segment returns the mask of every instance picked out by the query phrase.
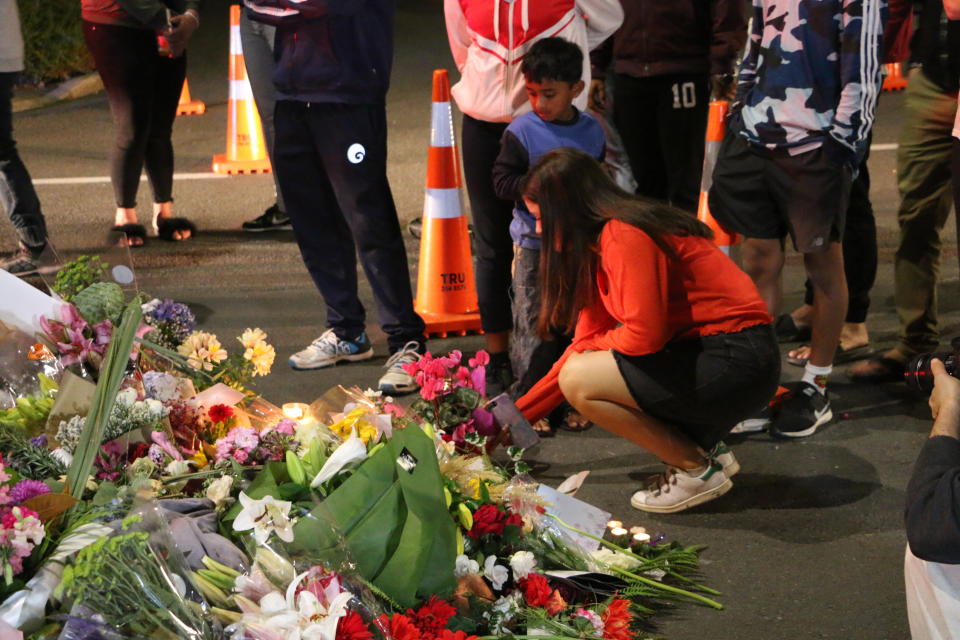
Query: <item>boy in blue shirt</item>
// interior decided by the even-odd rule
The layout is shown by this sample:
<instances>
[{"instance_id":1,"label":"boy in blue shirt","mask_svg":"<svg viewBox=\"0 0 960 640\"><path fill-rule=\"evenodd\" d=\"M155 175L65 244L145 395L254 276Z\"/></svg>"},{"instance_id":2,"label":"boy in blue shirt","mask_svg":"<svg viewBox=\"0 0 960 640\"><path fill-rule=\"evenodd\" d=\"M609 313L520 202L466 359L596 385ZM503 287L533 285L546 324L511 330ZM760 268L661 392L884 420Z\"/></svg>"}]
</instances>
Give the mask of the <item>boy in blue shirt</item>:
<instances>
[{"instance_id":1,"label":"boy in blue shirt","mask_svg":"<svg viewBox=\"0 0 960 640\"><path fill-rule=\"evenodd\" d=\"M540 235L537 221L527 210L522 200L522 185L527 171L546 152L562 147L574 147L602 160L605 146L603 128L592 116L577 109L572 102L585 89L582 78L583 54L578 46L562 38L551 37L540 40L530 48L521 65L532 110L513 120L504 133L492 176L495 191L499 197L516 201L510 229L515 248L513 283L513 331L510 338L510 356L513 372L519 382L513 392L517 396L521 395L546 373L569 343L569 337L557 334L550 340L542 341L536 327L540 306L538 277L540 260ZM582 430L584 426L566 405L550 421L570 430Z\"/></svg>"}]
</instances>

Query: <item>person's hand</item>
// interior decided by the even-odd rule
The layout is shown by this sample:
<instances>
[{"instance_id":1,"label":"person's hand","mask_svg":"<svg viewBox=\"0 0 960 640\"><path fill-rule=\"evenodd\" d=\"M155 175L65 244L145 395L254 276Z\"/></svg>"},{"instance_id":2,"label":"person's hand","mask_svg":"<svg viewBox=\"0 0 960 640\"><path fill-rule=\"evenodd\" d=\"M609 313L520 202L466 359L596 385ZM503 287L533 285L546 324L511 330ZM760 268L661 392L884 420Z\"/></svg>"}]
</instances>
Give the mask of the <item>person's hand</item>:
<instances>
[{"instance_id":1,"label":"person's hand","mask_svg":"<svg viewBox=\"0 0 960 640\"><path fill-rule=\"evenodd\" d=\"M169 44L171 52L171 57L179 57L185 50L188 42L193 33L199 26L199 18L193 10L188 10L186 13L173 16L170 20L170 25L164 34Z\"/></svg>"},{"instance_id":2,"label":"person's hand","mask_svg":"<svg viewBox=\"0 0 960 640\"><path fill-rule=\"evenodd\" d=\"M735 98L737 85L736 76L729 74L715 74L710 76L710 86L712 98L716 100L726 100L731 101Z\"/></svg>"},{"instance_id":3,"label":"person's hand","mask_svg":"<svg viewBox=\"0 0 960 640\"><path fill-rule=\"evenodd\" d=\"M931 362L931 368L934 378L934 387L929 400L929 405L935 422L930 436L945 435L960 439L960 381L949 374L940 360L935 358Z\"/></svg>"},{"instance_id":4,"label":"person's hand","mask_svg":"<svg viewBox=\"0 0 960 640\"><path fill-rule=\"evenodd\" d=\"M599 112L603 112L606 104L606 93L604 80L600 79L592 79L591 82L588 97L588 107L592 110Z\"/></svg>"}]
</instances>

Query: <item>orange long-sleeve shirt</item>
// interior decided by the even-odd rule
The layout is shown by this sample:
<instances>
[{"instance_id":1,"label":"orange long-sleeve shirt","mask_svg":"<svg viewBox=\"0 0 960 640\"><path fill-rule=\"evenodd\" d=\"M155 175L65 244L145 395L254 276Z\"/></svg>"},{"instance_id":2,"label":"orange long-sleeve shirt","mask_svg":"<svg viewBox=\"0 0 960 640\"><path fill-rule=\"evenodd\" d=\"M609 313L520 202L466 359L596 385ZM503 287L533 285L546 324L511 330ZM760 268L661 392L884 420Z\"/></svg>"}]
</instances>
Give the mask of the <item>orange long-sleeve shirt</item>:
<instances>
[{"instance_id":1,"label":"orange long-sleeve shirt","mask_svg":"<svg viewBox=\"0 0 960 640\"><path fill-rule=\"evenodd\" d=\"M517 401L517 405L526 418L533 422L545 416L563 400L558 381L559 370L571 354L586 351L614 350L626 355L642 355L658 352L671 340L735 332L773 321L751 279L707 239L698 237L664 236L677 255L674 261L657 246L649 236L637 227L618 220L610 220L601 232L599 246L600 261L597 277L598 294L594 303L580 311L572 344L544 377Z\"/></svg>"}]
</instances>

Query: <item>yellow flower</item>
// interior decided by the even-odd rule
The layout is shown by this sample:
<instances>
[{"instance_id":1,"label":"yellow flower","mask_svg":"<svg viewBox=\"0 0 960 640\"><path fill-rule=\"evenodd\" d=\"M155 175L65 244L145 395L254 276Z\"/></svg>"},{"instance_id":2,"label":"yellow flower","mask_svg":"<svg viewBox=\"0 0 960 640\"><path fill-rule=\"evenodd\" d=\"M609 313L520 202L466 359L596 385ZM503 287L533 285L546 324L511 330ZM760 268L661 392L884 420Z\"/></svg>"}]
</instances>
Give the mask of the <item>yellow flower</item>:
<instances>
[{"instance_id":1,"label":"yellow flower","mask_svg":"<svg viewBox=\"0 0 960 640\"><path fill-rule=\"evenodd\" d=\"M258 343L266 342L267 334L259 328L253 329L247 328L238 339L244 347L246 349L253 349Z\"/></svg>"},{"instance_id":2,"label":"yellow flower","mask_svg":"<svg viewBox=\"0 0 960 640\"><path fill-rule=\"evenodd\" d=\"M208 460L204 451L202 447L199 447L197 451L190 459L192 461L196 463L198 469L201 469L207 466Z\"/></svg>"},{"instance_id":3,"label":"yellow flower","mask_svg":"<svg viewBox=\"0 0 960 640\"><path fill-rule=\"evenodd\" d=\"M247 348L244 354L244 358L250 362L254 368L254 375L263 376L269 374L276 355L274 347L263 341L260 341Z\"/></svg>"},{"instance_id":4,"label":"yellow flower","mask_svg":"<svg viewBox=\"0 0 960 640\"><path fill-rule=\"evenodd\" d=\"M377 429L365 419L366 411L363 407L357 407L337 422L328 427L343 440L349 439L352 429L356 429L359 438L366 444L377 436Z\"/></svg>"},{"instance_id":5,"label":"yellow flower","mask_svg":"<svg viewBox=\"0 0 960 640\"><path fill-rule=\"evenodd\" d=\"M178 352L185 357L190 365L197 369L203 369L209 371L213 369L213 365L226 359L228 355L214 334L199 331L195 331L188 336L178 348Z\"/></svg>"}]
</instances>

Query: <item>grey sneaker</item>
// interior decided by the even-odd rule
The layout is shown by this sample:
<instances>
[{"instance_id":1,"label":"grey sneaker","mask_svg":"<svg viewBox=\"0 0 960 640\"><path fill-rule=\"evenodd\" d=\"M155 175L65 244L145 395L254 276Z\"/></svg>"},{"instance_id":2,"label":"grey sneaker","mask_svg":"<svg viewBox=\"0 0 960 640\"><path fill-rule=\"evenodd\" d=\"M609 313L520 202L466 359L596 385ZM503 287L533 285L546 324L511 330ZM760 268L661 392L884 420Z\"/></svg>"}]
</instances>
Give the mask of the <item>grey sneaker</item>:
<instances>
[{"instance_id":1,"label":"grey sneaker","mask_svg":"<svg viewBox=\"0 0 960 640\"><path fill-rule=\"evenodd\" d=\"M694 476L679 468L670 466L664 472L649 479L645 487L633 494L630 505L639 510L658 513L675 513L712 500L723 495L734 485L718 462L711 462L702 474Z\"/></svg>"},{"instance_id":2,"label":"grey sneaker","mask_svg":"<svg viewBox=\"0 0 960 640\"><path fill-rule=\"evenodd\" d=\"M391 355L385 364L386 372L379 380L378 388L385 393L396 395L405 395L416 391L420 388L413 376L403 369L403 365L418 361L422 357L419 352L420 344L415 341L410 341L400 350Z\"/></svg>"},{"instance_id":3,"label":"grey sneaker","mask_svg":"<svg viewBox=\"0 0 960 640\"><path fill-rule=\"evenodd\" d=\"M49 240L40 251L31 250L21 243L15 253L0 262L0 269L17 276L24 277L40 274L44 275L54 273L61 268L62 264Z\"/></svg>"},{"instance_id":4,"label":"grey sneaker","mask_svg":"<svg viewBox=\"0 0 960 640\"><path fill-rule=\"evenodd\" d=\"M372 358L374 354L372 346L364 331L357 339L352 341L340 339L335 333L333 329L329 329L304 349L290 356L288 363L294 370L309 370L330 367L341 361L355 362Z\"/></svg>"},{"instance_id":5,"label":"grey sneaker","mask_svg":"<svg viewBox=\"0 0 960 640\"><path fill-rule=\"evenodd\" d=\"M252 220L247 221L242 224L242 230L249 232L260 232L269 231L292 230L292 226L289 216L279 208L277 204L274 204L265 210L262 215Z\"/></svg>"},{"instance_id":6,"label":"grey sneaker","mask_svg":"<svg viewBox=\"0 0 960 640\"><path fill-rule=\"evenodd\" d=\"M729 447L724 442L720 441L715 446L708 454L708 458L720 464L727 477L731 478L740 471L740 464Z\"/></svg>"}]
</instances>

